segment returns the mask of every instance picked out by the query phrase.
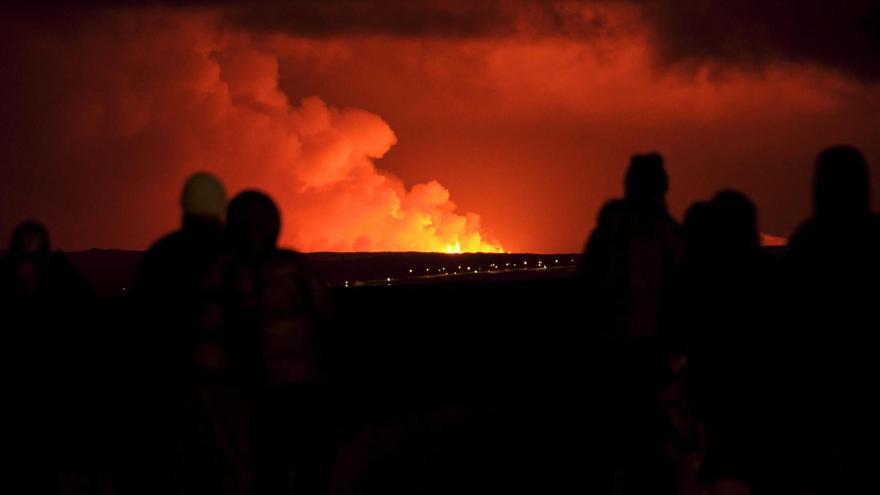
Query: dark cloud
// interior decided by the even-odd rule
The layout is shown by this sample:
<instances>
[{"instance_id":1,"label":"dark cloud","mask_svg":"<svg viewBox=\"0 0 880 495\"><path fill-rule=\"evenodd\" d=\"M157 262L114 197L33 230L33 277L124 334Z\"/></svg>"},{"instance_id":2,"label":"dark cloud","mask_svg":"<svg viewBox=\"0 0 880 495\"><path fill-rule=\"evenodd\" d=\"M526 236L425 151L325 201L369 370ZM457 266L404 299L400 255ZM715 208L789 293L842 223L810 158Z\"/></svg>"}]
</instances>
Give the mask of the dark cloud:
<instances>
[{"instance_id":1,"label":"dark cloud","mask_svg":"<svg viewBox=\"0 0 880 495\"><path fill-rule=\"evenodd\" d=\"M294 3L262 2L225 8L228 23L245 29L285 32L302 36L379 35L413 37L424 36L461 38L523 35L589 37L614 33L602 10L588 7L635 6L652 38L657 58L662 66L699 65L710 63L748 69L759 69L779 61L820 65L866 80L876 80L880 74L880 3L875 0L724 0L709 2L702 0L593 0L571 1L504 0L476 2L452 0L395 0L374 2L359 0L308 1Z\"/></svg>"},{"instance_id":2,"label":"dark cloud","mask_svg":"<svg viewBox=\"0 0 880 495\"><path fill-rule=\"evenodd\" d=\"M322 1L308 0L294 3L264 2L228 8L226 17L232 24L249 29L276 31L307 36L370 35L447 37L452 38L476 38L506 36L528 33L544 35L592 36L604 26L603 18L597 15L580 15L578 2L545 2L533 0L494 0L475 2L456 0L387 0L381 1L345 0Z\"/></svg>"},{"instance_id":3,"label":"dark cloud","mask_svg":"<svg viewBox=\"0 0 880 495\"><path fill-rule=\"evenodd\" d=\"M305 37L326 37L372 35L399 37L468 38L485 38L529 35L536 36L592 37L613 35L615 28L631 29L635 26L613 26L605 14L609 6L634 7L643 26L652 37L657 60L664 67L716 63L723 67L759 69L779 61L818 65L840 71L860 79L874 81L880 76L880 3L875 0L721 0L710 2L699 0L579 0L557 1L525 0L488 0L477 2L458 0L322 0L237 2L220 0L191 0L187 2L136 0L121 3L95 0L75 8L46 6L19 8L54 22L67 22L94 9L145 8L156 6L179 9L212 9L220 11L227 26L255 32L282 33Z\"/></svg>"},{"instance_id":4,"label":"dark cloud","mask_svg":"<svg viewBox=\"0 0 880 495\"><path fill-rule=\"evenodd\" d=\"M331 36L361 34L373 34L402 36L478 37L508 35L514 33L510 10L501 9L498 2L440 2L398 1L370 2L351 0L336 1L306 1L293 4L269 2L229 8L226 15L227 21L237 26L253 29L284 32L307 36Z\"/></svg>"},{"instance_id":5,"label":"dark cloud","mask_svg":"<svg viewBox=\"0 0 880 495\"><path fill-rule=\"evenodd\" d=\"M876 80L880 75L880 2L873 0L820 1L814 0L744 0L709 2L696 0L660 1L638 1L643 17L653 32L656 52L661 62L668 64L685 64L711 62L748 68L760 68L777 61L814 64L841 71L864 80Z\"/></svg>"},{"instance_id":6,"label":"dark cloud","mask_svg":"<svg viewBox=\"0 0 880 495\"><path fill-rule=\"evenodd\" d=\"M468 38L501 37L529 33L540 35L593 36L605 26L603 17L596 11L585 12L582 7L587 4L606 4L609 0L556 2L537 0L488 0L476 2L461 0L319 0L238 2L231 0L132 0L117 2L106 0L92 0L71 5L65 2L42 2L36 6L22 2L12 9L33 19L57 23L67 23L87 16L97 10L167 8L190 10L208 9L220 11L227 26L252 31L275 32L307 37L324 37L358 35L372 35L410 37Z\"/></svg>"}]
</instances>

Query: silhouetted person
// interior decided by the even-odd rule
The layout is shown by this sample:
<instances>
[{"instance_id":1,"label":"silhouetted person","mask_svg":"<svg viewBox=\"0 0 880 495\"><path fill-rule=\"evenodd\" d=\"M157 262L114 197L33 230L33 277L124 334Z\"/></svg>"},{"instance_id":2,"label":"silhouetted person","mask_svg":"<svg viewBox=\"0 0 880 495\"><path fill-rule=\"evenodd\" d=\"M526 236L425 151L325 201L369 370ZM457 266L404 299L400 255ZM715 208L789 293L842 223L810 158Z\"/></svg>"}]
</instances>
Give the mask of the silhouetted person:
<instances>
[{"instance_id":1,"label":"silhouetted person","mask_svg":"<svg viewBox=\"0 0 880 495\"><path fill-rule=\"evenodd\" d=\"M92 297L91 289L62 253L51 251L48 231L39 222L29 221L18 226L12 236L8 252L2 259L2 294L5 301L16 301L28 304L37 304L41 302L79 301ZM9 304L9 310L14 304Z\"/></svg>"},{"instance_id":2,"label":"silhouetted person","mask_svg":"<svg viewBox=\"0 0 880 495\"><path fill-rule=\"evenodd\" d=\"M87 407L89 344L94 297L91 289L61 252L51 252L48 232L41 224L31 221L19 225L13 233L8 252L0 261L0 323L2 327L3 405L3 434L4 466L9 470L4 477L7 486L23 486L33 493L48 493L60 489L64 477L83 476L92 469L94 452L89 450L91 427Z\"/></svg>"},{"instance_id":3,"label":"silhouetted person","mask_svg":"<svg viewBox=\"0 0 880 495\"><path fill-rule=\"evenodd\" d=\"M226 196L224 187L215 177L206 173L196 173L186 181L181 195L182 227L160 239L150 247L141 260L133 284L132 293L141 317L145 319L145 328L151 341L159 346L154 352L173 353L173 360L166 371L175 374L191 360L190 350L186 344L191 335L196 303L199 299L198 289L201 281L216 261L221 249L221 238L226 207Z\"/></svg>"},{"instance_id":4,"label":"silhouetted person","mask_svg":"<svg viewBox=\"0 0 880 495\"><path fill-rule=\"evenodd\" d=\"M747 197L737 191L726 190L718 193L709 203L694 203L685 216L684 231L687 242L686 256L664 301L662 324L673 358L681 356L687 360L684 382L696 416L703 426L706 453L700 471L701 480L708 484L724 483L728 480L739 480L753 486L760 485L765 466L762 462L768 422L763 382L768 380L767 352L777 326L778 312L775 307L779 291L774 260L760 247L756 207Z\"/></svg>"},{"instance_id":5,"label":"silhouetted person","mask_svg":"<svg viewBox=\"0 0 880 495\"><path fill-rule=\"evenodd\" d=\"M681 252L680 227L667 211L665 197L669 182L659 154L635 155L625 176L625 198L606 202L599 214L596 228L591 235L582 258L581 272L587 292L591 332L617 338L652 338L657 334L657 316L663 285L674 269Z\"/></svg>"},{"instance_id":6,"label":"silhouetted person","mask_svg":"<svg viewBox=\"0 0 880 495\"><path fill-rule=\"evenodd\" d=\"M668 188L668 179L660 154L634 155L624 181L625 197L605 203L599 214L596 228L591 235L584 251L580 272L585 292L585 309L589 332L595 339L589 360L597 368L592 374L599 380L596 389L605 409L605 417L598 422L610 425L605 432L611 453L614 482L623 493L668 493L672 488L667 466L663 465L662 416L655 394L661 370L657 343L659 310L662 293L681 256L682 244L679 224L668 214L665 198Z\"/></svg>"},{"instance_id":7,"label":"silhouetted person","mask_svg":"<svg viewBox=\"0 0 880 495\"><path fill-rule=\"evenodd\" d=\"M222 449L217 451L232 471L228 484L260 494L326 493L331 443L325 405L326 370L323 345L330 319L329 299L322 284L301 254L277 247L280 224L280 213L272 200L261 192L247 191L235 197L229 205L226 230L228 249L206 282L223 295L203 305L196 365L204 376L216 384L205 388L203 397L213 411L212 431Z\"/></svg>"},{"instance_id":8,"label":"silhouetted person","mask_svg":"<svg viewBox=\"0 0 880 495\"><path fill-rule=\"evenodd\" d=\"M789 385L798 392L797 415L803 419L800 430L792 433L795 450L811 457L802 462L814 476L814 488L823 493L856 493L861 483L870 482L876 467L879 443L874 377L878 371L876 364L877 303L880 298L880 217L871 212L868 166L861 152L850 146L835 146L822 151L818 156L814 181L814 214L791 236L789 262L794 320L790 353L798 359L788 365L793 370Z\"/></svg>"},{"instance_id":9,"label":"silhouetted person","mask_svg":"<svg viewBox=\"0 0 880 495\"><path fill-rule=\"evenodd\" d=\"M186 306L187 300L200 279L212 264L219 249L226 206L226 194L223 186L212 174L198 173L190 177L185 184L181 196L182 224L180 229L162 238L152 245L140 262L133 287L133 294L146 304L157 303L161 305L170 304L168 308L157 308L163 312L173 311Z\"/></svg>"},{"instance_id":10,"label":"silhouetted person","mask_svg":"<svg viewBox=\"0 0 880 495\"><path fill-rule=\"evenodd\" d=\"M200 305L204 296L201 285L220 255L223 222L226 211L226 192L218 179L208 173L196 173L186 181L181 196L182 224L180 229L158 240L144 255L138 267L132 289L134 323L138 329L133 349L138 355L132 357L136 385L132 391L135 421L139 424L132 429L138 439L133 443L134 458L126 464L135 468L126 482L126 489L140 493L180 491L213 492L206 486L216 478L213 467L202 462L206 457L198 431L204 420L198 402L197 372L194 359Z\"/></svg>"}]
</instances>

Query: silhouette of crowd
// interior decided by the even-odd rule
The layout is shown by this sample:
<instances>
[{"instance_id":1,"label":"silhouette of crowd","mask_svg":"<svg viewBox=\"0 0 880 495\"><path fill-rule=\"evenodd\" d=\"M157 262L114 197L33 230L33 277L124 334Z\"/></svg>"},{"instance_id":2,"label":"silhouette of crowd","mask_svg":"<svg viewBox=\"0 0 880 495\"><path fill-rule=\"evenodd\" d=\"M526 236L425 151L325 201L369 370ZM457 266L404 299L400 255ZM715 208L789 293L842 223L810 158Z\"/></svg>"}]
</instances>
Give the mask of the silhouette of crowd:
<instances>
[{"instance_id":1,"label":"silhouette of crowd","mask_svg":"<svg viewBox=\"0 0 880 495\"><path fill-rule=\"evenodd\" d=\"M86 375L89 341L81 338L92 325L94 295L63 254L51 251L47 230L37 222L24 223L14 232L8 253L0 263L2 313L5 323L7 376L24 373L6 398L11 414L8 450L19 462L10 471L28 490L22 493L101 493L111 487L120 493L214 493L218 494L325 493L330 444L323 410L325 371L321 342L331 324L331 307L324 286L300 254L276 247L281 217L272 199L259 191L244 191L227 204L224 186L213 176L199 172L186 181L181 198L182 227L157 241L142 257L124 313L136 337L131 347L117 349L125 362L110 373L126 369L124 390L101 390L105 394L125 395L113 412L130 424L116 425L109 434L113 459L82 456L83 446L96 442L98 425L80 434L96 411L77 413L77 404L95 404L84 389L99 381ZM102 464L114 464L112 480L83 476Z\"/></svg>"},{"instance_id":2,"label":"silhouette of crowd","mask_svg":"<svg viewBox=\"0 0 880 495\"><path fill-rule=\"evenodd\" d=\"M872 307L880 298L880 217L870 212L868 169L864 156L853 147L835 146L818 155L814 183L814 215L794 232L783 253L774 255L761 248L756 207L743 193L727 189L688 208L681 226L668 215L664 199L669 184L659 154L634 155L625 179L625 197L605 204L583 255L581 273L589 328L604 351L607 391L603 402L612 405L606 419L609 426L610 481L617 484L612 493L861 493L860 487L870 486L878 457L878 412L870 385L877 374L873 345L877 319Z\"/></svg>"},{"instance_id":3,"label":"silhouette of crowd","mask_svg":"<svg viewBox=\"0 0 880 495\"><path fill-rule=\"evenodd\" d=\"M872 485L880 443L880 411L874 398L876 310L880 295L880 217L871 212L867 161L856 148L837 145L818 154L814 178L813 215L795 230L786 249L771 252L761 246L756 206L744 193L727 189L689 207L681 224L667 211L666 197L670 184L661 154L634 155L624 179L624 196L603 205L582 256L577 279L582 320L573 330L586 336L589 376L574 381L589 389L592 457L590 493L627 494L859 494ZM250 494L331 493L335 448L330 402L332 369L328 342L336 324L330 293L302 254L277 247L282 216L271 198L259 191L244 191L228 202L223 184L209 173L196 173L183 186L181 227L157 241L142 257L131 290L118 310L132 336L105 357L98 342L118 339L99 310L95 294L62 253L51 249L49 233L39 222L25 222L16 229L0 265L0 312L4 326L5 405L4 436L9 484L31 487L20 493Z\"/></svg>"}]
</instances>

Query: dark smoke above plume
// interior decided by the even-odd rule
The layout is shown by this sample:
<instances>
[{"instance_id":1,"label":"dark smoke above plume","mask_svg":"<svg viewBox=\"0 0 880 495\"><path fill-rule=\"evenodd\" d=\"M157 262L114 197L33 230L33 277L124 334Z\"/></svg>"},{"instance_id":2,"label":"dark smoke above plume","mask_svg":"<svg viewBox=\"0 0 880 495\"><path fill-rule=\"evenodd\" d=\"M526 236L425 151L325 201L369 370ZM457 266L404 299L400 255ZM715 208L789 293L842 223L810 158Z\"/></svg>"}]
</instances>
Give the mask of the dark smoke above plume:
<instances>
[{"instance_id":1,"label":"dark smoke above plume","mask_svg":"<svg viewBox=\"0 0 880 495\"><path fill-rule=\"evenodd\" d=\"M302 37L375 36L452 38L485 38L523 36L554 36L588 38L613 35L619 30L646 28L653 34L655 55L662 65L713 63L736 64L741 68L757 68L778 61L820 65L840 71L864 80L876 80L880 75L880 2L870 0L723 0L708 2L700 0L490 0L475 2L460 0L304 0L295 2L269 1L244 2L200 0L185 2L131 0L127 2L92 1L73 9L64 6L62 15L52 6L20 7L20 11L67 23L73 15L98 9L140 8L161 5L188 10L210 9L221 12L224 24L247 31L283 33ZM642 26L619 26L608 18L609 10L632 10Z\"/></svg>"}]
</instances>

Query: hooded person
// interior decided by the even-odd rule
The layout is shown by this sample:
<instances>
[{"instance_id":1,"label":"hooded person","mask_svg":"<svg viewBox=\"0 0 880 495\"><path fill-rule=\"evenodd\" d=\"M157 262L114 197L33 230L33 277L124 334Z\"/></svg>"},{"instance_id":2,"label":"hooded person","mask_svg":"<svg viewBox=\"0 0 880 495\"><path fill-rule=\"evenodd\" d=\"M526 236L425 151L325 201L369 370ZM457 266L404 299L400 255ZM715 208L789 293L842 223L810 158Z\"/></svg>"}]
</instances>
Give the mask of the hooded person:
<instances>
[{"instance_id":1,"label":"hooded person","mask_svg":"<svg viewBox=\"0 0 880 495\"><path fill-rule=\"evenodd\" d=\"M796 418L800 418L798 431L791 431L793 451L802 458L797 469L811 474L815 490L834 490L838 493L858 493L865 482L872 482L874 467L878 461L877 446L880 442L879 412L873 394L874 378L878 372L876 348L877 319L875 307L880 296L880 217L871 210L869 167L864 155L852 146L839 145L824 149L816 158L813 191L814 214L792 234L785 260L788 278L790 323L788 362L782 368L791 370L786 389L794 391L796 397L790 402Z\"/></svg>"},{"instance_id":2,"label":"hooded person","mask_svg":"<svg viewBox=\"0 0 880 495\"><path fill-rule=\"evenodd\" d=\"M251 397L254 471L254 482L257 493L321 493L327 491L329 438L325 415L326 345L331 316L331 305L326 288L302 254L277 247L281 222L280 213L271 198L258 191L244 191L231 201L228 212L227 239L233 251L233 259L225 270L226 316L230 363Z\"/></svg>"},{"instance_id":3,"label":"hooded person","mask_svg":"<svg viewBox=\"0 0 880 495\"><path fill-rule=\"evenodd\" d=\"M48 230L39 222L29 220L19 225L13 233L7 253L0 260L0 325L3 331L4 342L2 355L4 400L3 447L8 460L6 481L16 487L14 480L22 481L35 492L47 491L59 483L62 473L80 475L90 468L86 463L94 460L85 440L91 433L89 403L89 372L94 294L88 284L77 272L64 254L51 249Z\"/></svg>"}]
</instances>

